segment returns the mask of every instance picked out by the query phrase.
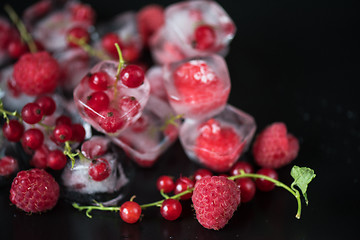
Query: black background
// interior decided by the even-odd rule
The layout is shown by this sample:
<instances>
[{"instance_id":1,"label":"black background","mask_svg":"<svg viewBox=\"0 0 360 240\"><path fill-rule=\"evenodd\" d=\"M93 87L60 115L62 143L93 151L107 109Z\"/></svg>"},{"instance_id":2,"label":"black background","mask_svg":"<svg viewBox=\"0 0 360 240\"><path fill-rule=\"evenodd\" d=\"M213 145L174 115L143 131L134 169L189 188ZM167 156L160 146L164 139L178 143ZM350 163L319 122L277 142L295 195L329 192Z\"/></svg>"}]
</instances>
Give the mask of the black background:
<instances>
[{"instance_id":1,"label":"black background","mask_svg":"<svg viewBox=\"0 0 360 240\"><path fill-rule=\"evenodd\" d=\"M257 192L254 201L241 205L226 227L219 231L206 230L195 219L189 202L183 204L184 210L181 218L171 223L161 218L158 209L147 209L141 222L133 225L123 223L116 213L94 213L93 219L89 219L62 200L53 210L43 214L28 215L10 206L8 189L0 189L0 239L210 239L357 239L360 210L359 164L360 158L360 115L358 90L359 72L359 27L357 23L358 1L292 0L254 0L250 1L220 1L222 5L236 23L237 33L231 44L231 50L226 58L231 76L232 86L229 102L254 116L259 130L276 121L286 122L289 131L300 139L300 153L294 164L313 168L318 175L308 188L309 206L303 208L302 217L299 221L294 217L296 210L296 200L281 188L269 193ZM187 176L194 172L199 166L189 161L183 151L178 141L159 160L152 169L137 169L130 193L136 195L139 204L161 199L155 188L156 177L168 173L177 177L181 174ZM94 1L88 1L96 9L100 21L126 10L136 10L151 2L145 1ZM290 165L279 170L280 179L290 185ZM32 2L9 1L19 13ZM165 6L176 1L159 1L153 1ZM243 159L253 162L251 154L246 154Z\"/></svg>"}]
</instances>

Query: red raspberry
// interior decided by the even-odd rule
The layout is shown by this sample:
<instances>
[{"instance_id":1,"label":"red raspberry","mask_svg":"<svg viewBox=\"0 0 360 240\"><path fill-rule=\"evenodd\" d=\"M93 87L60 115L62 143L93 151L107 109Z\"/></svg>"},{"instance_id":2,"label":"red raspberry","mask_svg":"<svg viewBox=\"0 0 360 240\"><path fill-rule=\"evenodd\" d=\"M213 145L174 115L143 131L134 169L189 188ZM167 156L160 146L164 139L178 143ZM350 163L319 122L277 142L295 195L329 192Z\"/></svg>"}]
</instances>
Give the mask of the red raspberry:
<instances>
[{"instance_id":1,"label":"red raspberry","mask_svg":"<svg viewBox=\"0 0 360 240\"><path fill-rule=\"evenodd\" d=\"M276 122L264 129L257 137L254 143L253 148L253 152L254 158L257 164L264 168L279 168L289 163L296 158L299 150L299 144L297 139L292 135L287 133L287 129L285 124L281 122Z\"/></svg>"},{"instance_id":2,"label":"red raspberry","mask_svg":"<svg viewBox=\"0 0 360 240\"><path fill-rule=\"evenodd\" d=\"M197 137L195 145L195 153L199 159L202 164L211 169L218 172L223 172L229 170L237 159L243 150L244 146L244 142L241 142L239 135L235 132L233 128L229 127L225 127L221 126L219 122L214 119L210 119L205 123L200 126L200 135Z\"/></svg>"},{"instance_id":3,"label":"red raspberry","mask_svg":"<svg viewBox=\"0 0 360 240\"><path fill-rule=\"evenodd\" d=\"M150 5L146 6L139 11L137 15L137 20L138 30L145 44L146 45L148 41L149 37L151 37L157 30L161 28L165 21L164 16L164 12L163 7L160 6L155 4Z\"/></svg>"},{"instance_id":4,"label":"red raspberry","mask_svg":"<svg viewBox=\"0 0 360 240\"><path fill-rule=\"evenodd\" d=\"M210 229L218 230L224 227L231 218L240 203L240 190L236 183L222 176L212 176L203 178L196 182L192 198L193 205L196 213L196 217L200 224L204 227Z\"/></svg>"},{"instance_id":5,"label":"red raspberry","mask_svg":"<svg viewBox=\"0 0 360 240\"><path fill-rule=\"evenodd\" d=\"M42 169L33 169L25 171L20 171L14 179L11 187L10 194L10 198L11 202L21 209L27 212L41 212L52 209L56 204L59 197L59 185L51 175Z\"/></svg>"},{"instance_id":6,"label":"red raspberry","mask_svg":"<svg viewBox=\"0 0 360 240\"><path fill-rule=\"evenodd\" d=\"M14 158L10 156L5 156L0 159L0 176L8 176L15 172L19 167L18 168L18 163L17 159Z\"/></svg>"},{"instance_id":7,"label":"red raspberry","mask_svg":"<svg viewBox=\"0 0 360 240\"><path fill-rule=\"evenodd\" d=\"M38 95L43 94L50 93L54 91L58 83L58 79L60 72L59 63L58 65L57 61L46 52L38 52L36 53L32 53L24 54L14 66L13 77L15 81L17 86L20 90L26 94L31 95Z\"/></svg>"}]
</instances>

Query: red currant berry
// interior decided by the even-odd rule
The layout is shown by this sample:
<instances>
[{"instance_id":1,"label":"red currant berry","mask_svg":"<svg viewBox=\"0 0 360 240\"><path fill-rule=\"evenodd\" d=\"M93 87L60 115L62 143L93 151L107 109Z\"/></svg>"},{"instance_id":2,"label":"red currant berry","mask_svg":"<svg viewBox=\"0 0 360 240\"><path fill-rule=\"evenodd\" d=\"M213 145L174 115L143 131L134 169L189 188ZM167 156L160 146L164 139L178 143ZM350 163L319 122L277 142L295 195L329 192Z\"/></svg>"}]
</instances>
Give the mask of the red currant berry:
<instances>
[{"instance_id":1,"label":"red currant berry","mask_svg":"<svg viewBox=\"0 0 360 240\"><path fill-rule=\"evenodd\" d=\"M241 170L242 170L246 173L253 173L254 171L252 165L250 163L243 161L238 161L238 162L234 164L234 165L230 170L230 175L233 176L241 174Z\"/></svg>"},{"instance_id":2,"label":"red currant berry","mask_svg":"<svg viewBox=\"0 0 360 240\"><path fill-rule=\"evenodd\" d=\"M169 193L173 191L175 187L175 185L173 179L169 176L164 176L166 175L159 177L156 184L159 191L163 190L164 193Z\"/></svg>"},{"instance_id":3,"label":"red currant berry","mask_svg":"<svg viewBox=\"0 0 360 240\"><path fill-rule=\"evenodd\" d=\"M58 117L55 122L56 125L66 125L71 126L72 122L71 118L67 116L63 115L62 115Z\"/></svg>"},{"instance_id":4,"label":"red currant berry","mask_svg":"<svg viewBox=\"0 0 360 240\"><path fill-rule=\"evenodd\" d=\"M28 48L27 45L19 40L14 40L10 42L8 46L8 53L11 58L16 59L20 58L21 56L27 52L28 52Z\"/></svg>"},{"instance_id":5,"label":"red currant berry","mask_svg":"<svg viewBox=\"0 0 360 240\"><path fill-rule=\"evenodd\" d=\"M0 176L8 176L12 174L13 173L18 170L18 161L14 158L10 156L3 156L0 160Z\"/></svg>"},{"instance_id":6,"label":"red currant berry","mask_svg":"<svg viewBox=\"0 0 360 240\"><path fill-rule=\"evenodd\" d=\"M59 124L61 125L56 125L54 131L53 129L53 133L54 139L58 142L65 142L70 140L72 136L72 130L71 126L63 124Z\"/></svg>"},{"instance_id":7,"label":"red currant berry","mask_svg":"<svg viewBox=\"0 0 360 240\"><path fill-rule=\"evenodd\" d=\"M122 50L121 43L121 42L117 34L113 33L109 33L105 35L104 35L101 40L101 45L103 49L112 56L114 57L118 57L118 54L117 49L115 45L115 43L119 43L118 44Z\"/></svg>"},{"instance_id":8,"label":"red currant berry","mask_svg":"<svg viewBox=\"0 0 360 240\"><path fill-rule=\"evenodd\" d=\"M136 65L129 65L120 71L120 78L123 84L128 87L131 88L136 88L143 84L145 76L144 72L142 68Z\"/></svg>"},{"instance_id":9,"label":"red currant berry","mask_svg":"<svg viewBox=\"0 0 360 240\"><path fill-rule=\"evenodd\" d=\"M241 179L236 179L235 181L240 188L241 196L241 202L243 203L248 202L252 200L255 194L256 190L256 186L253 180L249 178L239 178Z\"/></svg>"},{"instance_id":10,"label":"red currant berry","mask_svg":"<svg viewBox=\"0 0 360 240\"><path fill-rule=\"evenodd\" d=\"M175 183L175 187L174 194L176 195L182 192L186 191L186 190L194 187L194 182L190 179L186 177L180 177ZM191 198L192 194L193 193L188 193L180 197L181 200L186 200Z\"/></svg>"},{"instance_id":11,"label":"red currant berry","mask_svg":"<svg viewBox=\"0 0 360 240\"><path fill-rule=\"evenodd\" d=\"M257 178L255 182L258 189L265 192L273 190L275 188L275 184L267 180L261 178ZM272 169L268 168L263 168L256 172L259 174L267 176L276 180L278 180L278 175L276 171Z\"/></svg>"},{"instance_id":12,"label":"red currant berry","mask_svg":"<svg viewBox=\"0 0 360 240\"><path fill-rule=\"evenodd\" d=\"M213 47L216 41L216 34L213 27L212 27L208 25L199 25L195 30L194 37L195 35L195 48L201 50L205 50L209 49Z\"/></svg>"},{"instance_id":13,"label":"red currant berry","mask_svg":"<svg viewBox=\"0 0 360 240\"><path fill-rule=\"evenodd\" d=\"M2 128L3 130L4 137L8 140L12 142L19 142L24 132L24 128L22 124L19 121L15 120L10 120L9 122L4 124Z\"/></svg>"},{"instance_id":14,"label":"red currant berry","mask_svg":"<svg viewBox=\"0 0 360 240\"><path fill-rule=\"evenodd\" d=\"M43 96L38 98L37 98L35 102L36 103L39 105L42 110L44 115L48 116L52 115L55 112L56 108L56 104L52 97L47 96Z\"/></svg>"},{"instance_id":15,"label":"red currant berry","mask_svg":"<svg viewBox=\"0 0 360 240\"><path fill-rule=\"evenodd\" d=\"M140 56L140 50L134 45L136 44L129 44L131 45L123 46L121 49L123 57L126 62L135 62Z\"/></svg>"},{"instance_id":16,"label":"red currant berry","mask_svg":"<svg viewBox=\"0 0 360 240\"><path fill-rule=\"evenodd\" d=\"M25 131L21 139L21 142L24 148L29 148L27 149L35 150L42 146L44 140L44 136L40 129L34 128L32 128Z\"/></svg>"},{"instance_id":17,"label":"red currant berry","mask_svg":"<svg viewBox=\"0 0 360 240\"><path fill-rule=\"evenodd\" d=\"M195 171L194 176L194 180L195 182L201 179L202 178L209 176L209 177L213 176L212 172L206 169L199 169Z\"/></svg>"},{"instance_id":18,"label":"red currant berry","mask_svg":"<svg viewBox=\"0 0 360 240\"><path fill-rule=\"evenodd\" d=\"M139 204L135 202L131 201L126 201L128 202L123 203L120 208L120 215L121 219L127 223L132 224L138 221L141 215L141 208Z\"/></svg>"},{"instance_id":19,"label":"red currant berry","mask_svg":"<svg viewBox=\"0 0 360 240\"><path fill-rule=\"evenodd\" d=\"M51 168L52 169L56 170L60 170L64 168L66 166L67 160L66 156L64 155L62 151L58 150L52 150L54 151L50 151L50 152L48 155L47 162L47 166Z\"/></svg>"},{"instance_id":20,"label":"red currant berry","mask_svg":"<svg viewBox=\"0 0 360 240\"><path fill-rule=\"evenodd\" d=\"M30 165L35 167L36 168L41 168L43 169L47 167L47 158L49 153L49 149L48 148L44 143L40 148L36 149L36 150L31 160L30 161Z\"/></svg>"},{"instance_id":21,"label":"red currant berry","mask_svg":"<svg viewBox=\"0 0 360 240\"><path fill-rule=\"evenodd\" d=\"M87 110L86 112L91 115L93 115L96 113L94 112L99 112L109 107L110 101L109 97L108 96L105 92L101 91L96 91L87 97L87 106L90 108L86 108Z\"/></svg>"},{"instance_id":22,"label":"red currant berry","mask_svg":"<svg viewBox=\"0 0 360 240\"><path fill-rule=\"evenodd\" d=\"M81 124L72 124L71 126L72 134L71 141L80 142L82 142L85 138L86 132L84 128Z\"/></svg>"},{"instance_id":23,"label":"red currant berry","mask_svg":"<svg viewBox=\"0 0 360 240\"><path fill-rule=\"evenodd\" d=\"M182 207L181 203L177 200L173 199L165 199L162 204L160 210L161 215L167 220L171 221L176 220L180 216L182 211Z\"/></svg>"},{"instance_id":24,"label":"red currant berry","mask_svg":"<svg viewBox=\"0 0 360 240\"><path fill-rule=\"evenodd\" d=\"M21 116L23 120L24 121L29 124L34 124L40 122L43 116L43 113L41 107L36 103L27 103L23 108L21 112Z\"/></svg>"},{"instance_id":25,"label":"red currant berry","mask_svg":"<svg viewBox=\"0 0 360 240\"><path fill-rule=\"evenodd\" d=\"M119 100L119 109L125 114L129 117L133 117L137 115L139 113L141 106L139 102L137 101L135 97L125 96Z\"/></svg>"},{"instance_id":26,"label":"red currant berry","mask_svg":"<svg viewBox=\"0 0 360 240\"><path fill-rule=\"evenodd\" d=\"M71 47L75 47L73 48L79 47L78 44L73 41L73 39L78 40L82 40L86 43L88 43L90 40L90 36L87 30L84 28L80 26L75 26L68 30L67 35L68 45Z\"/></svg>"},{"instance_id":27,"label":"red currant berry","mask_svg":"<svg viewBox=\"0 0 360 240\"><path fill-rule=\"evenodd\" d=\"M96 72L89 77L89 87L94 90L99 91L103 91L108 89L109 84L109 80L110 76L105 72Z\"/></svg>"},{"instance_id":28,"label":"red currant berry","mask_svg":"<svg viewBox=\"0 0 360 240\"><path fill-rule=\"evenodd\" d=\"M103 158L99 158L92 161L89 167L89 171L88 172L91 178L95 181L102 181L109 177L110 175L111 169L107 160Z\"/></svg>"},{"instance_id":29,"label":"red currant berry","mask_svg":"<svg viewBox=\"0 0 360 240\"><path fill-rule=\"evenodd\" d=\"M103 129L108 133L114 133L121 129L125 124L124 120L122 119L122 115L116 109L112 108L109 108L105 110L100 112L97 121L102 129Z\"/></svg>"}]
</instances>

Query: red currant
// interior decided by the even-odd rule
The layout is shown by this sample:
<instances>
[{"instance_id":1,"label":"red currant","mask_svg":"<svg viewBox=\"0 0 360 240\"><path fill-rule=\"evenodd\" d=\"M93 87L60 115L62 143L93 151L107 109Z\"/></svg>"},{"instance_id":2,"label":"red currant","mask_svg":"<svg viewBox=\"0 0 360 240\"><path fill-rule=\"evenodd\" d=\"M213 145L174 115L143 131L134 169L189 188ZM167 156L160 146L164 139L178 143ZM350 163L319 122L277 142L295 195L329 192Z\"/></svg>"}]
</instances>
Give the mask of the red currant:
<instances>
[{"instance_id":1,"label":"red currant","mask_svg":"<svg viewBox=\"0 0 360 240\"><path fill-rule=\"evenodd\" d=\"M8 176L15 172L17 169L18 171L18 161L14 157L8 156L3 156L0 160L0 176Z\"/></svg>"},{"instance_id":2,"label":"red currant","mask_svg":"<svg viewBox=\"0 0 360 240\"><path fill-rule=\"evenodd\" d=\"M72 130L71 126L63 124L58 124L60 125L56 125L54 131L53 129L53 133L54 139L58 142L65 142L70 140L72 136Z\"/></svg>"},{"instance_id":3,"label":"red currant","mask_svg":"<svg viewBox=\"0 0 360 240\"><path fill-rule=\"evenodd\" d=\"M110 77L106 72L95 72L97 73L93 73L89 78L89 87L94 90L99 91L103 91L108 89Z\"/></svg>"},{"instance_id":4,"label":"red currant","mask_svg":"<svg viewBox=\"0 0 360 240\"><path fill-rule=\"evenodd\" d=\"M43 169L47 167L47 156L48 158L49 151L48 147L44 144L42 146L37 149L36 150L31 160L30 161L30 165L35 167L38 168L43 168Z\"/></svg>"},{"instance_id":5,"label":"red currant","mask_svg":"<svg viewBox=\"0 0 360 240\"><path fill-rule=\"evenodd\" d=\"M16 59L20 58L24 53L28 52L28 48L26 44L23 42L19 40L14 40L10 42L8 46L8 53L11 58Z\"/></svg>"},{"instance_id":6,"label":"red currant","mask_svg":"<svg viewBox=\"0 0 360 240\"><path fill-rule=\"evenodd\" d=\"M194 176L194 180L195 182L201 179L201 178L209 176L210 178L213 175L212 172L206 169L199 169L195 171Z\"/></svg>"},{"instance_id":7,"label":"red currant","mask_svg":"<svg viewBox=\"0 0 360 240\"><path fill-rule=\"evenodd\" d=\"M167 220L171 221L175 220L180 217L182 211L182 207L181 203L177 200L173 199L165 199L162 204L160 210L161 215Z\"/></svg>"},{"instance_id":8,"label":"red currant","mask_svg":"<svg viewBox=\"0 0 360 240\"><path fill-rule=\"evenodd\" d=\"M21 116L23 120L24 121L29 124L34 124L40 122L43 116L43 113L41 107L36 103L27 103L23 108L21 112Z\"/></svg>"},{"instance_id":9,"label":"red currant","mask_svg":"<svg viewBox=\"0 0 360 240\"><path fill-rule=\"evenodd\" d=\"M110 101L109 97L108 96L105 92L101 91L96 91L87 97L87 106L90 108L86 108L86 112L91 116L95 114L95 112L99 112L109 107Z\"/></svg>"},{"instance_id":10,"label":"red currant","mask_svg":"<svg viewBox=\"0 0 360 240\"><path fill-rule=\"evenodd\" d=\"M258 189L265 192L273 190L275 188L275 184L267 180L260 178L255 180L255 182ZM276 171L272 169L268 168L263 168L256 172L259 174L267 176L276 180L278 180L278 175Z\"/></svg>"},{"instance_id":11,"label":"red currant","mask_svg":"<svg viewBox=\"0 0 360 240\"><path fill-rule=\"evenodd\" d=\"M100 112L98 117L97 120L101 128L105 130L108 133L114 133L121 129L125 124L124 119L123 121L122 116L119 112L119 111L113 108L109 108L105 110Z\"/></svg>"},{"instance_id":12,"label":"red currant","mask_svg":"<svg viewBox=\"0 0 360 240\"><path fill-rule=\"evenodd\" d=\"M17 120L9 120L9 122L4 124L2 128L3 130L4 137L8 140L14 142L19 142L24 132L24 128L22 124Z\"/></svg>"},{"instance_id":13,"label":"red currant","mask_svg":"<svg viewBox=\"0 0 360 240\"><path fill-rule=\"evenodd\" d=\"M175 185L172 177L163 175L164 176L160 176L157 181L157 188L160 192L162 189L164 193L169 193L173 191L175 187Z\"/></svg>"},{"instance_id":14,"label":"red currant","mask_svg":"<svg viewBox=\"0 0 360 240\"><path fill-rule=\"evenodd\" d=\"M241 194L241 202L243 203L248 202L252 200L254 196L256 191L256 187L254 182L252 179L248 178L241 178L235 180L237 184L240 188Z\"/></svg>"},{"instance_id":15,"label":"red currant","mask_svg":"<svg viewBox=\"0 0 360 240\"><path fill-rule=\"evenodd\" d=\"M142 68L136 65L128 65L123 69L121 70L120 74L120 78L123 84L128 87L131 88L136 88L143 84L145 76L144 72Z\"/></svg>"},{"instance_id":16,"label":"red currant","mask_svg":"<svg viewBox=\"0 0 360 240\"><path fill-rule=\"evenodd\" d=\"M72 124L71 126L72 134L71 141L80 142L82 142L85 138L86 132L84 128L81 124Z\"/></svg>"},{"instance_id":17,"label":"red currant","mask_svg":"<svg viewBox=\"0 0 360 240\"><path fill-rule=\"evenodd\" d=\"M125 114L129 117L133 117L137 115L139 112L141 107L139 102L137 101L135 97L125 96L119 100L119 109Z\"/></svg>"},{"instance_id":18,"label":"red currant","mask_svg":"<svg viewBox=\"0 0 360 240\"><path fill-rule=\"evenodd\" d=\"M107 160L103 158L97 158L99 159L92 160L92 161L89 167L89 171L88 172L91 178L95 181L102 181L109 177L110 175L111 169Z\"/></svg>"},{"instance_id":19,"label":"red currant","mask_svg":"<svg viewBox=\"0 0 360 240\"><path fill-rule=\"evenodd\" d=\"M121 49L124 60L128 62L135 62L140 56L140 50L134 45L136 44L132 44L124 46Z\"/></svg>"},{"instance_id":20,"label":"red currant","mask_svg":"<svg viewBox=\"0 0 360 240\"><path fill-rule=\"evenodd\" d=\"M64 168L66 166L67 160L66 156L64 155L62 151L55 149L57 150L50 151L47 158L47 166L51 168L52 169L56 170L60 170Z\"/></svg>"},{"instance_id":21,"label":"red currant","mask_svg":"<svg viewBox=\"0 0 360 240\"><path fill-rule=\"evenodd\" d=\"M43 96L38 98L37 98L35 102L39 105L42 110L44 115L48 116L52 115L55 112L56 108L56 104L52 97L47 96Z\"/></svg>"},{"instance_id":22,"label":"red currant","mask_svg":"<svg viewBox=\"0 0 360 240\"><path fill-rule=\"evenodd\" d=\"M75 26L68 30L67 34L68 44L71 47L75 47L73 48L79 47L78 44L71 40L73 39L82 40L86 43L88 43L90 40L90 36L87 30L84 28L80 26Z\"/></svg>"},{"instance_id":23,"label":"red currant","mask_svg":"<svg viewBox=\"0 0 360 240\"><path fill-rule=\"evenodd\" d=\"M186 190L194 187L194 182L190 179L186 177L180 177L175 183L175 187L174 194L176 195L182 192L186 191ZM186 200L191 198L192 194L193 193L188 193L180 197L181 200Z\"/></svg>"},{"instance_id":24,"label":"red currant","mask_svg":"<svg viewBox=\"0 0 360 240\"><path fill-rule=\"evenodd\" d=\"M201 50L205 50L209 49L213 47L216 41L216 34L213 27L212 27L208 25L199 25L195 30L194 37L195 35L195 48Z\"/></svg>"},{"instance_id":25,"label":"red currant","mask_svg":"<svg viewBox=\"0 0 360 240\"><path fill-rule=\"evenodd\" d=\"M58 117L55 122L56 125L66 125L71 126L72 122L71 118L67 116L63 115L62 115Z\"/></svg>"},{"instance_id":26,"label":"red currant","mask_svg":"<svg viewBox=\"0 0 360 240\"><path fill-rule=\"evenodd\" d=\"M128 202L123 203L120 208L120 215L121 219L127 223L132 224L138 221L141 215L141 208L139 204L135 202L131 201L126 201Z\"/></svg>"},{"instance_id":27,"label":"red currant","mask_svg":"<svg viewBox=\"0 0 360 240\"><path fill-rule=\"evenodd\" d=\"M238 162L234 164L234 165L230 170L230 175L233 176L241 174L241 170L242 170L246 173L253 173L254 171L252 165L250 163L243 161L238 161Z\"/></svg>"},{"instance_id":28,"label":"red currant","mask_svg":"<svg viewBox=\"0 0 360 240\"><path fill-rule=\"evenodd\" d=\"M118 57L118 54L117 49L115 45L115 43L119 43L118 44L122 50L121 43L121 42L117 34L113 33L109 33L105 35L104 35L101 40L101 45L103 49L112 56L114 57Z\"/></svg>"},{"instance_id":29,"label":"red currant","mask_svg":"<svg viewBox=\"0 0 360 240\"><path fill-rule=\"evenodd\" d=\"M44 136L40 129L34 128L32 128L25 131L21 139L21 140L23 147L28 148L32 150L35 150L42 146L44 140Z\"/></svg>"}]
</instances>

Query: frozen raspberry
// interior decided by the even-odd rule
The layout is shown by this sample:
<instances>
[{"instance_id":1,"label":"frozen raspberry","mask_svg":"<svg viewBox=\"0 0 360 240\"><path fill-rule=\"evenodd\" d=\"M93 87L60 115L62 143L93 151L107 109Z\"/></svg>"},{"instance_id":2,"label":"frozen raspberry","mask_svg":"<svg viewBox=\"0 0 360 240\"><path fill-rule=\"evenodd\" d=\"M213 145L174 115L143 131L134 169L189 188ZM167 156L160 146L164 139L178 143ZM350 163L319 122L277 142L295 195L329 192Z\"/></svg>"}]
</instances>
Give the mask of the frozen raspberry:
<instances>
[{"instance_id":1,"label":"frozen raspberry","mask_svg":"<svg viewBox=\"0 0 360 240\"><path fill-rule=\"evenodd\" d=\"M26 94L31 95L38 95L43 94L50 93L54 91L58 83L58 78L60 71L59 65L56 60L52 57L46 52L38 52L36 53L32 53L24 54L14 66L13 75L15 81L17 86L20 90Z\"/></svg>"},{"instance_id":2,"label":"frozen raspberry","mask_svg":"<svg viewBox=\"0 0 360 240\"><path fill-rule=\"evenodd\" d=\"M18 163L17 159L14 158L10 156L5 156L0 159L0 176L8 176L17 171L19 167L18 168Z\"/></svg>"},{"instance_id":3,"label":"frozen raspberry","mask_svg":"<svg viewBox=\"0 0 360 240\"><path fill-rule=\"evenodd\" d=\"M200 126L200 133L196 140L195 147L195 154L199 159L202 164L215 171L219 172L223 172L229 170L233 165L243 150L244 146L244 142L242 142L239 136L233 128L229 127L221 126L219 122L214 119L210 119L205 123Z\"/></svg>"},{"instance_id":4,"label":"frozen raspberry","mask_svg":"<svg viewBox=\"0 0 360 240\"><path fill-rule=\"evenodd\" d=\"M252 148L255 161L260 166L264 168L279 168L289 163L296 158L299 150L299 144L297 139L292 135L287 133L287 129L285 124L281 122L277 122L272 124L263 130L257 137Z\"/></svg>"},{"instance_id":5,"label":"frozen raspberry","mask_svg":"<svg viewBox=\"0 0 360 240\"><path fill-rule=\"evenodd\" d=\"M140 10L137 15L137 20L138 30L142 38L144 43L147 44L149 37L151 37L157 30L161 28L165 21L164 14L164 10L161 6L154 4L145 7Z\"/></svg>"},{"instance_id":6,"label":"frozen raspberry","mask_svg":"<svg viewBox=\"0 0 360 240\"><path fill-rule=\"evenodd\" d=\"M51 175L42 169L30 169L32 170L23 171L19 172L13 181L10 192L10 201L14 204L19 208L27 212L41 212L52 209L56 204L58 200L59 196L59 185Z\"/></svg>"},{"instance_id":7,"label":"frozen raspberry","mask_svg":"<svg viewBox=\"0 0 360 240\"><path fill-rule=\"evenodd\" d=\"M209 229L219 230L225 226L231 218L240 203L240 190L235 182L230 180L225 177L221 176L214 176L210 177L205 177L196 182L192 198L193 206L195 210L197 219L202 226Z\"/></svg>"}]
</instances>

